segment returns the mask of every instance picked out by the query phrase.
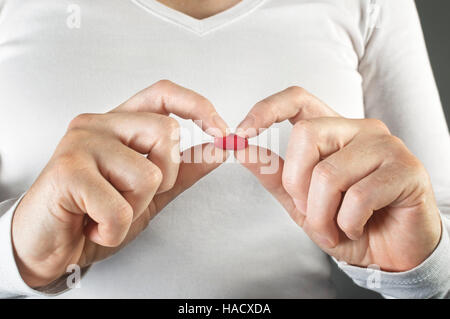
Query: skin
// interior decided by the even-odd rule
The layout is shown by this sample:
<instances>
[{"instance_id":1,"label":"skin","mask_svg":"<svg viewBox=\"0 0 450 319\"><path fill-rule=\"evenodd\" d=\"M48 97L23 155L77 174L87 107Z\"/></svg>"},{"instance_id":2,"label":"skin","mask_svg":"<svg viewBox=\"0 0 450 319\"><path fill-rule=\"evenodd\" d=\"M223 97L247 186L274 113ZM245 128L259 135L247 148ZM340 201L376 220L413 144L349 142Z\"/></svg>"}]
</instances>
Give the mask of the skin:
<instances>
[{"instance_id":1,"label":"skin","mask_svg":"<svg viewBox=\"0 0 450 319\"><path fill-rule=\"evenodd\" d=\"M157 1L175 10L183 13L197 19L204 19L224 11L228 9L242 1L240 0L223 0L219 1L215 0L159 0Z\"/></svg>"},{"instance_id":2,"label":"skin","mask_svg":"<svg viewBox=\"0 0 450 319\"><path fill-rule=\"evenodd\" d=\"M135 238L158 212L173 199L226 160L227 153L209 144L203 145L201 155L206 159L194 163L186 161L180 162L180 158L193 150L187 150L180 156L178 122L168 116L170 112L183 118L202 121L202 128L219 136L224 134L227 126L207 99L194 92L167 81L163 80L142 91L107 114L83 114L72 120L66 134L61 140L48 164L26 194L17 208L13 218L12 235L17 264L24 281L31 287L39 287L49 284L64 274L68 265L75 264L84 267L110 256Z\"/></svg>"},{"instance_id":3,"label":"skin","mask_svg":"<svg viewBox=\"0 0 450 319\"><path fill-rule=\"evenodd\" d=\"M238 128L238 134L245 137L254 137L263 128L267 128L276 123L289 120L293 125L285 160L267 150L270 160L279 160L279 170L274 174L262 174L260 169L267 165L267 158L258 157L258 162L250 161L249 155L257 146L235 152L236 158L258 178L262 184L285 208L296 223L301 226L313 241L328 254L353 265L364 267L375 264L387 271L398 272L409 270L419 265L431 254L439 242L441 234L441 222L429 177L421 162L410 152L400 139L392 135L382 121L371 119L356 120L343 118L324 103L300 87L291 87L259 102L250 111Z\"/></svg>"},{"instance_id":4,"label":"skin","mask_svg":"<svg viewBox=\"0 0 450 319\"><path fill-rule=\"evenodd\" d=\"M203 121L203 128L216 136L224 135L227 126L208 100L197 94L168 81L159 81L107 114L84 114L73 120L48 164L17 207L13 220L12 237L18 268L25 282L33 288L47 285L65 273L67 266L74 263L84 267L113 254L135 238L170 201L225 161L227 153L208 144L202 147L204 157L214 157L214 162L187 163L167 160L173 154L169 151L178 145L177 123L167 116L172 113L184 118ZM266 150L270 159L280 161L279 170L274 174L261 174L260 168L267 165L267 157L255 163L248 160L250 151L258 150L257 145L234 153L236 158L257 177L265 188L273 194L294 220L324 251L340 260L362 267L375 264L388 271L404 271L414 268L427 258L438 244L441 234L440 216L434 197L429 177L423 166L397 137L392 136L386 126L378 120L353 120L344 118L302 88L291 87L256 104L239 126L238 134L247 137L254 136L257 129L270 127L274 123L289 120L293 127L285 160ZM206 18L238 4L238 0L214 1L157 0L165 5L198 19Z\"/></svg>"},{"instance_id":5,"label":"skin","mask_svg":"<svg viewBox=\"0 0 450 319\"><path fill-rule=\"evenodd\" d=\"M178 148L177 122L166 115L173 113L185 118L203 121L204 130L214 129L216 137L225 135L227 125L218 115L211 103L202 96L168 81L158 81L107 114L83 114L73 120L48 164L19 204L13 219L12 235L18 268L25 282L33 288L47 285L64 274L68 265L77 264L84 267L110 256L134 239L167 203L225 161L227 153L209 144L203 145L204 158L211 156L216 160L191 163L172 161L173 150ZM267 158L249 161L249 155L258 145L234 152L236 158L258 178L264 187L276 197L297 224L302 227L314 242L328 254L357 266L379 265L381 269L394 272L412 269L426 259L438 244L441 234L440 218L429 178L422 164L380 121L369 119L361 120L345 119L302 88L292 87L256 103L236 132L245 137L255 136L254 129L264 128L288 119L293 125L285 160L267 150L270 159L280 161L279 169L273 174L262 174L260 168L267 165Z\"/></svg>"}]
</instances>

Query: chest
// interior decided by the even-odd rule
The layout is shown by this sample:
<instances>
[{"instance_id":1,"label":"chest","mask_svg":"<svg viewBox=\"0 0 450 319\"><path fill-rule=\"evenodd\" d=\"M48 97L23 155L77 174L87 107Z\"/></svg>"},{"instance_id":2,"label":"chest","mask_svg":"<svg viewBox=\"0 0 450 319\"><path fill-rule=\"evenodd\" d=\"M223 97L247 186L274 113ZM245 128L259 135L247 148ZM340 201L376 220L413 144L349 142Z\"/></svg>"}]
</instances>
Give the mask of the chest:
<instances>
[{"instance_id":1,"label":"chest","mask_svg":"<svg viewBox=\"0 0 450 319\"><path fill-rule=\"evenodd\" d=\"M215 20L205 20L204 24L185 17L177 19L177 13L166 16L147 1L102 1L79 1L78 7L71 7L69 1L10 1L6 3L0 26L0 155L1 162L0 180L9 185L16 183L24 186L31 182L47 162L71 119L79 113L95 113L106 112L146 86L165 78L199 92L210 100L231 127L235 127L256 102L291 85L298 85L304 87L323 100L338 112L347 117L360 117L364 115L360 76L357 70L359 53L355 49L355 30L342 9L324 1L256 1L253 6ZM289 124L284 123L280 125L280 152L283 152L289 136Z\"/></svg>"}]
</instances>

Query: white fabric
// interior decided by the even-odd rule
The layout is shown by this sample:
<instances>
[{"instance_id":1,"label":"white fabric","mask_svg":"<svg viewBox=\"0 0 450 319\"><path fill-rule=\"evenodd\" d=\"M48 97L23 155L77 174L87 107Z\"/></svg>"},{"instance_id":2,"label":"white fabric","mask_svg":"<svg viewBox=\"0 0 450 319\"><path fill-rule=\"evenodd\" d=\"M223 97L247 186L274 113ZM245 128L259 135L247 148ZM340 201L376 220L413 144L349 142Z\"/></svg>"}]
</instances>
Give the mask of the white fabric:
<instances>
[{"instance_id":1,"label":"white fabric","mask_svg":"<svg viewBox=\"0 0 450 319\"><path fill-rule=\"evenodd\" d=\"M80 113L106 112L143 88L164 78L197 91L210 99L229 125L235 127L256 101L292 85L298 85L306 88L344 116L354 118L375 117L384 121L424 163L430 174L442 214L450 214L450 140L428 59L413 0L245 0L225 12L201 21L189 17L150 0L87 0L67 1L0 0L0 201L15 198L27 190L46 164L71 119ZM335 297L335 290L329 280L330 266L325 255L318 249L248 171L230 160L172 202L134 242L114 256L92 267L82 280L82 287L64 293L59 297L113 297L268 298ZM377 290L391 297L428 297L445 295L450 278L450 241L444 236L432 257L411 273L388 274L397 281L414 280L418 283L396 290L390 279ZM0 207L0 297L38 294L22 283L13 259L10 230L15 201L5 201ZM284 155L290 130L289 123L281 123L280 127L280 152ZM359 283L364 283L365 269L348 266L341 267ZM75 2L80 10L80 29L73 26L71 6ZM431 276L423 276L430 269L442 269ZM189 121L181 121L183 126L194 127ZM183 142L186 147L200 140Z\"/></svg>"},{"instance_id":2,"label":"white fabric","mask_svg":"<svg viewBox=\"0 0 450 319\"><path fill-rule=\"evenodd\" d=\"M0 204L0 212L6 212L0 219L0 254L1 258L0 267L0 273L1 285L0 297L5 297L19 295L26 295L35 294L35 291L26 285L26 284L22 279L17 269L14 257L14 254L11 243L11 222L14 210L19 202L19 199L12 199L1 203Z\"/></svg>"},{"instance_id":3,"label":"white fabric","mask_svg":"<svg viewBox=\"0 0 450 319\"><path fill-rule=\"evenodd\" d=\"M449 239L448 230L450 223L447 218L440 244L430 257L420 265L406 272L400 273L391 273L382 271L370 267L366 269L350 266L343 262L338 262L339 267L352 278L357 285L374 290L382 294L387 298L393 298L397 296L404 298L428 298L433 297L438 298L442 298L447 296L450 289L450 269L448 259L448 255Z\"/></svg>"}]
</instances>

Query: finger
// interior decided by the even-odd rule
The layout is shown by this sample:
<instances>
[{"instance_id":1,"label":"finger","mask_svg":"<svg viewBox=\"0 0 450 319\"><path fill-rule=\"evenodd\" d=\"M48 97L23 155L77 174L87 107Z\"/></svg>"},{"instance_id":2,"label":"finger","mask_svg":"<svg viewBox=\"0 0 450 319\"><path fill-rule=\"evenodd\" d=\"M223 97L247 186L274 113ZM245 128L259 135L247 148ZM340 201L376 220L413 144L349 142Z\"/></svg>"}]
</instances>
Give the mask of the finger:
<instances>
[{"instance_id":1,"label":"finger","mask_svg":"<svg viewBox=\"0 0 450 319\"><path fill-rule=\"evenodd\" d=\"M260 182L279 202L296 222L301 226L303 225L304 216L297 210L292 199L283 187L282 182L282 174L284 163L283 159L276 154L267 149L253 145L250 145L248 148L236 151L235 154L236 159L254 175Z\"/></svg>"},{"instance_id":2,"label":"finger","mask_svg":"<svg viewBox=\"0 0 450 319\"><path fill-rule=\"evenodd\" d=\"M104 152L104 148L96 148L93 153L99 169L101 173L121 194L126 199L133 209L133 221L140 217L140 216L149 205L154 196L161 187L163 176L162 170L156 165L149 160L133 150L124 146L119 142L116 143L109 141L108 152Z\"/></svg>"},{"instance_id":3,"label":"finger","mask_svg":"<svg viewBox=\"0 0 450 319\"><path fill-rule=\"evenodd\" d=\"M132 113L83 114L74 119L69 126L69 131L79 135L83 134L84 130L92 131L100 133L85 138L87 147L96 155L97 159L101 159L105 158L103 162L108 163L110 157L117 152L117 145L109 141L108 137L110 135L115 137L128 147L142 154L148 154L148 157L161 171L163 178L158 192L163 192L171 188L175 182L178 172L180 158L179 147L179 127L178 122L174 119L160 114L143 112L139 113L136 112ZM130 163L124 162L123 168L117 167L118 172L131 167ZM126 151L122 150L121 155Z\"/></svg>"},{"instance_id":4,"label":"finger","mask_svg":"<svg viewBox=\"0 0 450 319\"><path fill-rule=\"evenodd\" d=\"M246 137L253 137L262 132L262 130L271 126L275 123L278 123L288 119L294 124L300 120L322 117L338 117L338 114L317 98L302 88L294 86L266 98L255 105L250 111L245 118L239 125L236 132L240 135Z\"/></svg>"},{"instance_id":5,"label":"finger","mask_svg":"<svg viewBox=\"0 0 450 319\"><path fill-rule=\"evenodd\" d=\"M85 228L85 234L88 239L100 245L110 247L118 246L123 240L127 234L133 218L133 209L123 196L95 169L78 169L75 174L71 174L70 194L81 211L88 215L91 220Z\"/></svg>"},{"instance_id":6,"label":"finger","mask_svg":"<svg viewBox=\"0 0 450 319\"><path fill-rule=\"evenodd\" d=\"M185 88L167 80L162 80L141 91L119 106L110 112L150 112L168 115L172 113L184 119L190 119L194 121L207 133L216 137L225 136L228 125L219 115L210 101L204 97L193 91Z\"/></svg>"},{"instance_id":7,"label":"finger","mask_svg":"<svg viewBox=\"0 0 450 319\"><path fill-rule=\"evenodd\" d=\"M382 165L385 160L389 158L392 151L388 145L383 146L383 143L386 139L377 140L372 138L368 139L357 137L343 149L331 155L317 164L313 170L308 194L307 205L307 215L304 227L307 232L311 235L316 242L320 242L322 247L331 248L335 247L339 241L339 231L336 222L336 216L342 198L342 194L347 191L350 187Z\"/></svg>"},{"instance_id":8,"label":"finger","mask_svg":"<svg viewBox=\"0 0 450 319\"><path fill-rule=\"evenodd\" d=\"M419 205L428 205L421 200L420 190L425 189L425 184L429 182L429 178L421 165L414 164L409 166L398 162L393 163L392 162L383 165L371 174L359 181L349 188L345 195L337 217L337 222L340 228L350 239L357 240L362 236L365 226L375 211L380 210L385 207L403 207L403 212L409 213L406 208L410 207L413 208ZM423 220L409 217L408 220ZM402 218L401 214L393 218ZM421 211L429 211L427 207Z\"/></svg>"},{"instance_id":9,"label":"finger","mask_svg":"<svg viewBox=\"0 0 450 319\"><path fill-rule=\"evenodd\" d=\"M183 152L178 177L173 187L166 192L156 195L150 206L150 209L152 217L170 202L184 191L194 185L198 181L225 162L229 154L227 151L217 148L211 143L207 143L202 145L197 145ZM199 158L195 158L196 155Z\"/></svg>"},{"instance_id":10,"label":"finger","mask_svg":"<svg viewBox=\"0 0 450 319\"><path fill-rule=\"evenodd\" d=\"M180 173L177 182L173 188L166 192L155 196L148 207L142 213L138 218L133 221L125 238L118 247L113 248L101 251L94 256L92 256L94 249L88 249L86 254L90 254L83 259L93 262L101 260L112 253L119 250L137 237L148 225L158 212L162 210L168 203L185 190L193 185L200 179L225 162L229 152L215 148L212 144L205 144L203 145L198 145L190 149L185 151L185 155L192 152L197 148L203 160L198 160L197 163L187 161L182 163L180 167Z\"/></svg>"},{"instance_id":11,"label":"finger","mask_svg":"<svg viewBox=\"0 0 450 319\"><path fill-rule=\"evenodd\" d=\"M103 260L109 256L120 250L136 238L148 225L150 221L150 212L148 206L144 211L137 219L133 221L127 234L126 235L124 240L118 246L99 249L98 248L96 243L88 241L85 244L83 252L78 262L81 268L91 265L96 262Z\"/></svg>"},{"instance_id":12,"label":"finger","mask_svg":"<svg viewBox=\"0 0 450 319\"><path fill-rule=\"evenodd\" d=\"M307 209L307 202L311 179L314 167L324 158L346 146L361 132L365 130L367 134L373 134L375 136L388 134L388 130L375 120L353 120L342 118L318 118L316 119L306 120L300 121L295 124L290 137L286 154L286 161L283 173L283 184L287 192L293 197L298 209L305 213Z\"/></svg>"}]
</instances>

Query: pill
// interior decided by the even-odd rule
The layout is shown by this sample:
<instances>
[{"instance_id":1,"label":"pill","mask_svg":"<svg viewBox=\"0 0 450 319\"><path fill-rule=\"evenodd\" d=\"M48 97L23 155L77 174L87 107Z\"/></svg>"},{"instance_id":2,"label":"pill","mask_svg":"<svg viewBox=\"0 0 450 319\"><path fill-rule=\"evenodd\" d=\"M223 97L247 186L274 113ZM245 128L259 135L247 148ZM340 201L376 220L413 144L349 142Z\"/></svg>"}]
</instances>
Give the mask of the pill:
<instances>
[{"instance_id":1,"label":"pill","mask_svg":"<svg viewBox=\"0 0 450 319\"><path fill-rule=\"evenodd\" d=\"M214 145L219 148L226 150L240 150L245 149L248 145L248 139L234 134L231 134L225 137L216 137L214 141Z\"/></svg>"}]
</instances>

